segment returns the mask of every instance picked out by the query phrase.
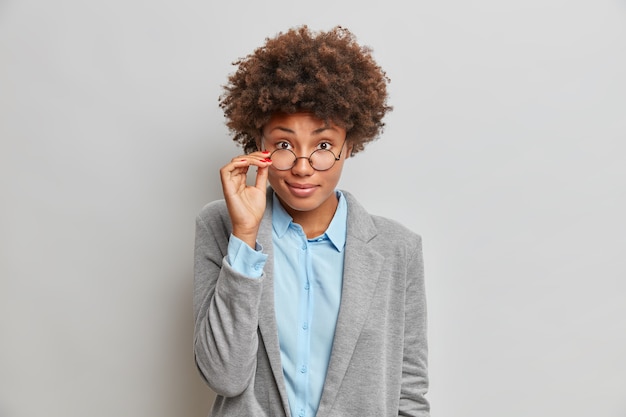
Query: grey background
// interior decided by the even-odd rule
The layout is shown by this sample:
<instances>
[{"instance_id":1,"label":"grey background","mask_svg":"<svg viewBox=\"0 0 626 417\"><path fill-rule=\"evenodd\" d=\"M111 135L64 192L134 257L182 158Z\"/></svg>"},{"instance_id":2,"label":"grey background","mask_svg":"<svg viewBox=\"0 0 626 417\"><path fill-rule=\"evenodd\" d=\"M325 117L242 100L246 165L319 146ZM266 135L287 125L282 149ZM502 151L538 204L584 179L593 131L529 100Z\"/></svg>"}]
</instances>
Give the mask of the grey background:
<instances>
[{"instance_id":1,"label":"grey background","mask_svg":"<svg viewBox=\"0 0 626 417\"><path fill-rule=\"evenodd\" d=\"M317 30L344 24L369 46L392 80L389 99L395 107L383 137L347 163L340 186L353 192L370 211L398 219L423 236L429 301L431 393L434 417L499 417L626 417L626 260L626 165L626 3L622 0L575 1L537 0L506 2L493 0L420 2L390 1L247 2L153 1L4 0L0 10L0 417L162 416L206 416L212 398L195 371L192 356L191 267L195 215L204 204L221 196L217 169L238 152L224 126L216 100L235 60L262 44L265 37L305 22Z\"/></svg>"}]
</instances>

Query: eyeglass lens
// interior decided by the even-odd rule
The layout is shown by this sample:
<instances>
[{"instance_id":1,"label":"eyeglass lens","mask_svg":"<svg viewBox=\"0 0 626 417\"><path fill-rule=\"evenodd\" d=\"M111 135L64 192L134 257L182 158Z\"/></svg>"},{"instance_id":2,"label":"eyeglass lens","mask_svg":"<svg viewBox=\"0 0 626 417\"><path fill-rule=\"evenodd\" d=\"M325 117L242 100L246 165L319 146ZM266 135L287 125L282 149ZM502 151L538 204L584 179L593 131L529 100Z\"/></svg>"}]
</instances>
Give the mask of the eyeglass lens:
<instances>
[{"instance_id":1,"label":"eyeglass lens","mask_svg":"<svg viewBox=\"0 0 626 417\"><path fill-rule=\"evenodd\" d=\"M308 158L302 157L309 160L310 165L316 170L323 171L330 169L336 163L336 157L330 150L321 150L321 149L313 152ZM272 160L272 167L278 170L288 170L294 167L298 158L293 151L286 149L275 150L270 156Z\"/></svg>"}]
</instances>

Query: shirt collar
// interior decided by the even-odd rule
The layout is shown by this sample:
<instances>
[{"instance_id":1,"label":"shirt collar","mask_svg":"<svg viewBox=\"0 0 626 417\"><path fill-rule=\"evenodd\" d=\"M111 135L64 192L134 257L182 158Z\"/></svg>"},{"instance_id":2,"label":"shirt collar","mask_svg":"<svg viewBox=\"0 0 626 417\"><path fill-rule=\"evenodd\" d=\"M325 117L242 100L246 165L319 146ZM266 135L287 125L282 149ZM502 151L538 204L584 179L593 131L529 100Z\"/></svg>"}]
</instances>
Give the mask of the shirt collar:
<instances>
[{"instance_id":1,"label":"shirt collar","mask_svg":"<svg viewBox=\"0 0 626 417\"><path fill-rule=\"evenodd\" d=\"M338 205L332 220L323 236L329 239L338 252L342 252L345 246L347 229L347 203L346 199L341 191L336 190L336 194L338 198ZM280 239L287 231L293 219L284 208L274 192L273 199L272 223L274 231Z\"/></svg>"}]
</instances>

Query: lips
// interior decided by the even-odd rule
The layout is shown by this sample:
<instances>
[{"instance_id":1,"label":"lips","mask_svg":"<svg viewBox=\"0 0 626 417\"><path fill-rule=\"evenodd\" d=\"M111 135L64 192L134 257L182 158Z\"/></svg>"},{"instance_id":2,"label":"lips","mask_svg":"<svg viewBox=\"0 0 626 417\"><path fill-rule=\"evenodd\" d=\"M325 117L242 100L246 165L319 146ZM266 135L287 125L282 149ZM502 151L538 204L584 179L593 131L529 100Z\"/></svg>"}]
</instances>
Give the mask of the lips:
<instances>
[{"instance_id":1,"label":"lips","mask_svg":"<svg viewBox=\"0 0 626 417\"><path fill-rule=\"evenodd\" d=\"M318 186L314 184L308 184L290 183L286 183L289 190L292 194L298 197L307 197L314 193Z\"/></svg>"},{"instance_id":2,"label":"lips","mask_svg":"<svg viewBox=\"0 0 626 417\"><path fill-rule=\"evenodd\" d=\"M290 187L301 189L307 189L316 187L316 185L312 184L302 184L292 183L288 183L286 184Z\"/></svg>"}]
</instances>

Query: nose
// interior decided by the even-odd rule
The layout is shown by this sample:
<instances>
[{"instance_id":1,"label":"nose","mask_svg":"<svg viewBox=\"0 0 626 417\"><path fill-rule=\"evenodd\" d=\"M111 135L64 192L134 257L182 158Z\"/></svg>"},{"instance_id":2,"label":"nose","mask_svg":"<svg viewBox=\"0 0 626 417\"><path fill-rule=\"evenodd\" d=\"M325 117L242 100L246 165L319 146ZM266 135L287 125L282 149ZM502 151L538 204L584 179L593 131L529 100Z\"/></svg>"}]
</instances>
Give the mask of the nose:
<instances>
[{"instance_id":1,"label":"nose","mask_svg":"<svg viewBox=\"0 0 626 417\"><path fill-rule=\"evenodd\" d=\"M311 175L314 171L309 161L309 158L305 157L297 157L294 165L292 168L292 174L300 176L306 176Z\"/></svg>"}]
</instances>

